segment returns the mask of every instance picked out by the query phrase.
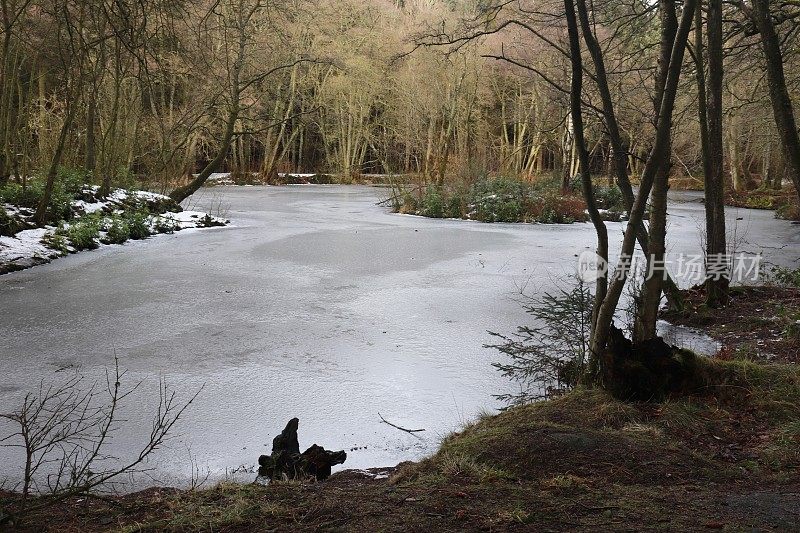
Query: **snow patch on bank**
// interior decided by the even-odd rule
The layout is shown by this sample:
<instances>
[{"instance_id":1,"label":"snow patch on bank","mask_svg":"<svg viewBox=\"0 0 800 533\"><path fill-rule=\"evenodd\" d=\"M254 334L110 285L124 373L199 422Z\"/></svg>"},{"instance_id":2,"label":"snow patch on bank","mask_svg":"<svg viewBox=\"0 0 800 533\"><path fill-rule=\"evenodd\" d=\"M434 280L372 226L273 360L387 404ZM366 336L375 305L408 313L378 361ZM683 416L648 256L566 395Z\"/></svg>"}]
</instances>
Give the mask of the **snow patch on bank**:
<instances>
[{"instance_id":1,"label":"snow patch on bank","mask_svg":"<svg viewBox=\"0 0 800 533\"><path fill-rule=\"evenodd\" d=\"M42 239L56 228L49 227L24 230L11 237L4 236L0 238L0 273L4 273L27 268L48 262L63 254L43 244Z\"/></svg>"},{"instance_id":2,"label":"snow patch on bank","mask_svg":"<svg viewBox=\"0 0 800 533\"><path fill-rule=\"evenodd\" d=\"M228 225L229 221L200 211L182 211L177 213L169 213L153 218L157 221L160 219L175 222L177 231L184 229L203 228Z\"/></svg>"},{"instance_id":3,"label":"snow patch on bank","mask_svg":"<svg viewBox=\"0 0 800 533\"><path fill-rule=\"evenodd\" d=\"M181 207L167 196L147 191L130 191L116 188L105 198L99 197L99 186L87 186L82 188L70 205L73 218L70 222L62 222L59 227L50 226L22 230L11 236L0 236L0 275L47 263L57 258L77 251L64 236L66 231L86 216L92 216L99 226L99 234L95 241L96 246L103 246L111 226L117 221L146 208L149 212L144 221L151 235L177 232L187 229L199 229L229 225L228 220L198 211L183 211ZM34 210L4 203L5 212L19 221L22 227L35 225L33 221Z\"/></svg>"}]
</instances>

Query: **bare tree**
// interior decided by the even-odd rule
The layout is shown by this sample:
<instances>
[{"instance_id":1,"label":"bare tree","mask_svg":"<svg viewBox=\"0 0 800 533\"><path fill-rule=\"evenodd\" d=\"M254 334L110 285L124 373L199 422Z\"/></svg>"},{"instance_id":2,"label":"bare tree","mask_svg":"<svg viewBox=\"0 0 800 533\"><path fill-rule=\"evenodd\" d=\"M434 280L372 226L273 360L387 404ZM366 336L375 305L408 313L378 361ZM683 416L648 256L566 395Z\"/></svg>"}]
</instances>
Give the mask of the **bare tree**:
<instances>
[{"instance_id":1,"label":"bare tree","mask_svg":"<svg viewBox=\"0 0 800 533\"><path fill-rule=\"evenodd\" d=\"M253 53L258 44L254 39L257 26L263 31L264 23L278 32L277 18L290 8L287 3L276 0L217 0L202 18L203 31L213 39L218 39L220 48L212 51L214 59L207 59L209 66L214 67L214 63L220 64L220 84L225 90L220 96L220 109L223 113L223 127L214 158L186 185L175 188L169 195L177 202L181 202L199 189L213 172L217 171L228 156L229 149L235 138L251 131L240 127L242 113L252 104L245 101L244 97L248 90L253 90L276 73L287 70L310 59L303 57L296 57L267 69L257 64ZM259 127L259 132L279 126L288 120L282 116L274 123Z\"/></svg>"},{"instance_id":2,"label":"bare tree","mask_svg":"<svg viewBox=\"0 0 800 533\"><path fill-rule=\"evenodd\" d=\"M91 495L97 490L113 488L121 477L142 471L142 463L164 444L178 421L203 388L182 403L164 380L159 383L159 399L153 417L149 438L131 458L121 461L109 456L106 450L108 442L124 421L119 419L119 410L125 399L138 389L139 384L124 389L122 383L126 373L115 358L114 371L106 371L104 382L88 382L84 375L76 374L60 382L48 383L42 382L36 392L28 393L17 410L0 415L0 419L7 421L15 428L0 440L0 445L21 450L24 455L23 475L15 489L21 491L22 501L12 508L0 510L0 524L12 523L23 518L26 514L40 510L77 495Z\"/></svg>"},{"instance_id":3,"label":"bare tree","mask_svg":"<svg viewBox=\"0 0 800 533\"><path fill-rule=\"evenodd\" d=\"M602 363L600 359L604 357L611 327L618 303L630 272L638 227L642 220L655 179L660 170L666 165L670 156L669 149L672 130L672 119L684 55L696 4L695 0L689 0L684 3L681 18L670 46L662 42L664 49L669 48L669 57L663 68L664 72L663 92L661 96L656 125L656 137L647 159L641 178L640 187L631 211L623 239L620 258L615 268L613 281L610 283L608 293L601 303L593 332L590 350L596 362L594 369L600 372L599 378L603 381L603 373L611 371L612 362L607 360ZM658 208L666 210L666 202ZM654 256L651 248L649 260ZM661 39L668 38L664 32ZM660 272L654 269L656 276Z\"/></svg>"},{"instance_id":4,"label":"bare tree","mask_svg":"<svg viewBox=\"0 0 800 533\"><path fill-rule=\"evenodd\" d=\"M726 272L719 272L718 265L726 263L726 239L724 201L724 155L723 132L723 0L709 0L708 19L708 59L707 130L707 159L704 190L705 195L706 231L707 238L706 249L707 265L716 265L712 268L707 267L707 272L716 271L706 279L707 301L711 307L726 306L729 277Z\"/></svg>"}]
</instances>

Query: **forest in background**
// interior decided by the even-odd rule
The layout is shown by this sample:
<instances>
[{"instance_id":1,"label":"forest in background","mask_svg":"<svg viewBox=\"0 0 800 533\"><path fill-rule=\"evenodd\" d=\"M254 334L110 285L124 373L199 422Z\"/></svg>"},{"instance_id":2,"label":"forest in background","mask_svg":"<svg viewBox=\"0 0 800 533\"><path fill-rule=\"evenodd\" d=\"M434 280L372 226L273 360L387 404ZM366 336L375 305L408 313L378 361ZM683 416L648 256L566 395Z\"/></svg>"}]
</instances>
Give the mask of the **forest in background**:
<instances>
[{"instance_id":1,"label":"forest in background","mask_svg":"<svg viewBox=\"0 0 800 533\"><path fill-rule=\"evenodd\" d=\"M287 0L3 0L0 114L0 185L12 178L56 176L58 166L87 169L104 190L135 183L166 192L195 174L224 170L243 176L276 177L279 172L332 173L344 182L363 174L415 174L432 183L469 179L488 174L531 179L542 174L567 180L579 171L569 107L570 63L562 6L546 2ZM728 185L737 192L762 186L777 188L790 177L773 116L758 34L737 3L724 3L724 158ZM655 136L652 109L660 25L658 3L630 0L592 3L592 23L603 49L620 130L628 148L628 167L634 180L640 173ZM673 117L671 177L701 186L703 173L696 73L704 64L690 41ZM613 151L601 117L601 96L589 86L583 92L585 135L594 174L611 175ZM790 96L798 91L796 1L773 3Z\"/></svg>"}]
</instances>

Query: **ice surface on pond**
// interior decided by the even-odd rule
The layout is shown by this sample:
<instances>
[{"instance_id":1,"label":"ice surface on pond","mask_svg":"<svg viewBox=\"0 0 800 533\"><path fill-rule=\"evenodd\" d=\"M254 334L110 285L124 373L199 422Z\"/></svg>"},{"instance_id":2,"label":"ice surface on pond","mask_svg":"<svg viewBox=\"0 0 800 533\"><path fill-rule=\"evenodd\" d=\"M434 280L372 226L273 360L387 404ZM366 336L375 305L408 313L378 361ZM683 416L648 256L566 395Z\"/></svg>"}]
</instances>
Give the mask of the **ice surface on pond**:
<instances>
[{"instance_id":1,"label":"ice surface on pond","mask_svg":"<svg viewBox=\"0 0 800 533\"><path fill-rule=\"evenodd\" d=\"M594 247L594 233L590 224L558 225L488 224L397 216L374 204L389 193L367 186L218 187L202 191L192 207L203 211L223 202L234 227L162 237L70 256L54 263L0 277L0 405L9 410L25 391L35 389L40 379L76 369L96 377L118 356L129 383L144 382L122 412L129 423L115 435L108 451L117 457L134 452L148 432L161 376L185 398L205 384L205 388L178 427L178 436L150 462L155 478L169 484L185 483L191 474L191 458L218 478L229 472L251 481L258 455L269 452L272 439L294 415L300 418L300 446L318 444L349 453L344 469L386 466L432 453L443 436L465 424L481 410L500 407L492 395L512 388L489 364L501 356L481 346L493 340L485 331L511 332L528 318L518 303L520 290L530 293L553 289L558 280L574 273L578 254ZM741 249L753 253L763 249L767 260L794 266L800 253L799 227L774 219L770 211L730 210L729 227L737 226ZM704 213L696 195L678 195L670 208L670 254L697 253ZM0 449L0 478L18 475L16 450ZM412 436L380 422L379 413L396 425L427 430ZM615 245L625 224L611 223L608 231Z\"/></svg>"},{"instance_id":2,"label":"ice surface on pond","mask_svg":"<svg viewBox=\"0 0 800 533\"><path fill-rule=\"evenodd\" d=\"M689 349L700 355L713 356L717 354L722 347L720 343L701 331L688 327L672 324L662 320L657 321L657 332L667 343Z\"/></svg>"}]
</instances>

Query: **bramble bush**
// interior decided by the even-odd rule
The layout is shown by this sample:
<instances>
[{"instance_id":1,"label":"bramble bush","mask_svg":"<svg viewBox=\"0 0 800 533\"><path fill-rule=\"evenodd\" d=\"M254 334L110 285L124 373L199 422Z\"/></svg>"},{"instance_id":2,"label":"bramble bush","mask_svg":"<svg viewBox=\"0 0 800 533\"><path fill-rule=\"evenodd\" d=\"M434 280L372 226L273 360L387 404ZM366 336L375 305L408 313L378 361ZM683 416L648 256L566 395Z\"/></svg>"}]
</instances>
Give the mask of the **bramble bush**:
<instances>
[{"instance_id":1,"label":"bramble bush","mask_svg":"<svg viewBox=\"0 0 800 533\"><path fill-rule=\"evenodd\" d=\"M130 237L130 228L127 221L118 215L113 215L105 230L106 234L101 241L105 244L121 244L127 241Z\"/></svg>"},{"instance_id":2,"label":"bramble bush","mask_svg":"<svg viewBox=\"0 0 800 533\"><path fill-rule=\"evenodd\" d=\"M470 184L457 183L439 187L431 185L416 191L400 188L394 190L395 194L391 199L393 209L397 212L414 214L434 218L462 218L487 222L511 222L568 223L587 220L586 206L579 188L567 192L561 191L559 180L543 179L529 182L503 177L492 178L484 177ZM625 210L621 192L615 187L597 184L595 191L599 208L609 211L604 217L617 221Z\"/></svg>"},{"instance_id":3,"label":"bramble bush","mask_svg":"<svg viewBox=\"0 0 800 533\"><path fill-rule=\"evenodd\" d=\"M128 226L130 239L137 240L145 239L151 235L150 229L148 224L149 212L144 208L142 208L128 213L126 222Z\"/></svg>"},{"instance_id":4,"label":"bramble bush","mask_svg":"<svg viewBox=\"0 0 800 533\"><path fill-rule=\"evenodd\" d=\"M59 230L66 238L74 249L81 250L94 249L98 247L98 243L101 221L97 216L91 215L87 215L73 222L68 226Z\"/></svg>"}]
</instances>

